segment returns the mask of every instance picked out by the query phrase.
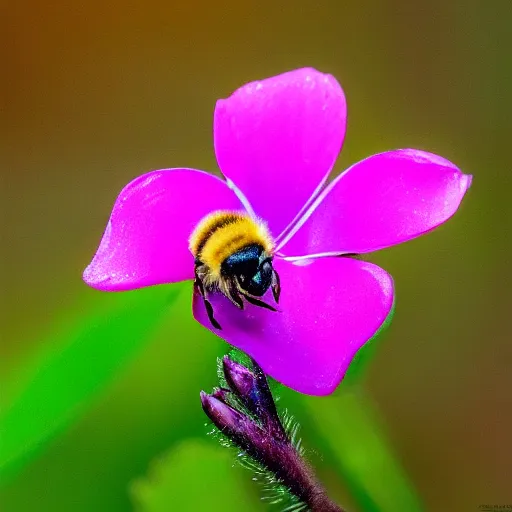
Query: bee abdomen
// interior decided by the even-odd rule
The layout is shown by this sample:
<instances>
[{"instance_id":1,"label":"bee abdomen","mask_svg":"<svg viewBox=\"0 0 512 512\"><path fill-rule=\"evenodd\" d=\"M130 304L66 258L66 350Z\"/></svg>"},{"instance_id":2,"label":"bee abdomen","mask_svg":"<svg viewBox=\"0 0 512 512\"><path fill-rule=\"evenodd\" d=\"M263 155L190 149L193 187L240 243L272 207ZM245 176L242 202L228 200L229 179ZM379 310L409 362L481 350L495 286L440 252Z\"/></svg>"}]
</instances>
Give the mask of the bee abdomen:
<instances>
[{"instance_id":1,"label":"bee abdomen","mask_svg":"<svg viewBox=\"0 0 512 512\"><path fill-rule=\"evenodd\" d=\"M199 257L203 248L211 237L219 230L229 225L237 222L240 216L239 214L229 213L221 213L219 212L204 219L196 229L190 239L190 248L193 254Z\"/></svg>"}]
</instances>

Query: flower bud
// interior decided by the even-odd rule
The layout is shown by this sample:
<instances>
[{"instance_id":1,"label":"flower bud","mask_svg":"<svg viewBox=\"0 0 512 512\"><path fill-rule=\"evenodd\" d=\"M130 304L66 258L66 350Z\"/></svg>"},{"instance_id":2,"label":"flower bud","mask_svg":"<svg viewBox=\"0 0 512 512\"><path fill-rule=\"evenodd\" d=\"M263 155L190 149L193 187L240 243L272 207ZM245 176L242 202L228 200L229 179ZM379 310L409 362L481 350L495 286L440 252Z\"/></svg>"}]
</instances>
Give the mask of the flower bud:
<instances>
[{"instance_id":1,"label":"flower bud","mask_svg":"<svg viewBox=\"0 0 512 512\"><path fill-rule=\"evenodd\" d=\"M250 413L254 415L261 421L262 425L272 433L277 439L283 440L287 437L281 423L266 379L262 370L255 361L252 361L252 371L240 364L225 356L223 362L224 376L229 387L240 400Z\"/></svg>"},{"instance_id":2,"label":"flower bud","mask_svg":"<svg viewBox=\"0 0 512 512\"><path fill-rule=\"evenodd\" d=\"M203 409L212 422L223 432L232 432L237 433L243 429L243 425L246 420L245 416L214 396L206 394L204 391L201 391L200 396Z\"/></svg>"},{"instance_id":3,"label":"flower bud","mask_svg":"<svg viewBox=\"0 0 512 512\"><path fill-rule=\"evenodd\" d=\"M228 385L231 390L250 407L249 403L254 402L254 397L258 392L256 378L254 374L247 368L225 356L223 359L223 364L224 374Z\"/></svg>"}]
</instances>

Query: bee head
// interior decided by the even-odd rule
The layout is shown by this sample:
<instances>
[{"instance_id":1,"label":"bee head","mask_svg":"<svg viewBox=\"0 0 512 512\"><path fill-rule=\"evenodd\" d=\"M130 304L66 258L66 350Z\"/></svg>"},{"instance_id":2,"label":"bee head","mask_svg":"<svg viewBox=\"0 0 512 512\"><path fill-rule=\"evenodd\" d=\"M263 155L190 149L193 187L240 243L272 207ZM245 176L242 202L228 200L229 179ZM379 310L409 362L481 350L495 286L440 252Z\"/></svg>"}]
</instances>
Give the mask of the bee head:
<instances>
[{"instance_id":1,"label":"bee head","mask_svg":"<svg viewBox=\"0 0 512 512\"><path fill-rule=\"evenodd\" d=\"M260 296L264 295L271 285L273 273L272 258L259 244L252 244L240 249L225 259L221 266L221 272L225 278L236 278L241 288L245 291L254 296Z\"/></svg>"}]
</instances>

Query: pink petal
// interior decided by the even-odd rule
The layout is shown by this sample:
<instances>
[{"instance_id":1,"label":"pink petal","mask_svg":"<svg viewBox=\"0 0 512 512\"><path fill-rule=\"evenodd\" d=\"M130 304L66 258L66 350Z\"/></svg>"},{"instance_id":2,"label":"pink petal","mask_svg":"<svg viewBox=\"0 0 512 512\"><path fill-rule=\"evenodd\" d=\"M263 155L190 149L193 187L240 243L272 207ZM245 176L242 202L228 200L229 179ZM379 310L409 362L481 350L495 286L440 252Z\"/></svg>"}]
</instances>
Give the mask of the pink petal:
<instances>
[{"instance_id":1,"label":"pink petal","mask_svg":"<svg viewBox=\"0 0 512 512\"><path fill-rule=\"evenodd\" d=\"M339 84L331 75L327 75L310 68L296 70L257 82L250 83L237 90L231 97L217 102L214 118L214 137L216 156L222 172L245 196L258 216L266 220L274 237L278 236L294 218L312 195L325 181L338 155L345 135L346 119L346 106L344 94Z\"/></svg>"},{"instance_id":2,"label":"pink petal","mask_svg":"<svg viewBox=\"0 0 512 512\"><path fill-rule=\"evenodd\" d=\"M241 210L242 206L234 194L221 179L204 172L190 169L169 169L150 172L135 179L124 188L117 199L98 250L93 260L84 273L84 281L94 288L110 291L128 290L153 285L190 279L194 278L194 259L188 248L188 238L197 224L206 214L219 209Z\"/></svg>"},{"instance_id":3,"label":"pink petal","mask_svg":"<svg viewBox=\"0 0 512 512\"><path fill-rule=\"evenodd\" d=\"M391 309L393 301L393 285L391 277L382 269L370 263L348 258L323 258L302 266L281 260L275 260L275 267L281 277L282 293L277 313L247 304L243 312L218 293L212 295L211 300L216 318L222 327L220 332L210 325L201 297L195 294L193 303L194 315L198 321L231 344L244 351L255 359L269 375L284 384L300 392L313 395L325 395L330 393L338 386L355 354L383 323ZM270 304L274 303L270 292L263 299Z\"/></svg>"},{"instance_id":4,"label":"pink petal","mask_svg":"<svg viewBox=\"0 0 512 512\"><path fill-rule=\"evenodd\" d=\"M330 184L294 228L296 234L290 231L291 241L283 240L281 252L289 256L313 255L323 253L365 253L407 241L433 229L451 217L457 210L463 197L471 182L471 176L465 175L452 163L434 154L412 149L404 149L374 155L354 165Z\"/></svg>"}]
</instances>

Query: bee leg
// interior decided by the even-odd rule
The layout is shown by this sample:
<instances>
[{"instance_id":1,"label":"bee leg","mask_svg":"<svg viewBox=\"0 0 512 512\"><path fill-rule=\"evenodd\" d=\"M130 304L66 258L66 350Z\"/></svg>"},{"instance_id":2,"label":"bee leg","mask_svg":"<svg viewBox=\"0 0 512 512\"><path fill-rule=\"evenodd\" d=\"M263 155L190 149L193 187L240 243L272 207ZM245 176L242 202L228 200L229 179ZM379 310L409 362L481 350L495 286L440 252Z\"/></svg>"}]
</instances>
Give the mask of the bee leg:
<instances>
[{"instance_id":1,"label":"bee leg","mask_svg":"<svg viewBox=\"0 0 512 512\"><path fill-rule=\"evenodd\" d=\"M280 280L278 273L274 270L273 271L272 278L272 282L271 286L274 299L277 304L279 301L281 291Z\"/></svg>"},{"instance_id":2,"label":"bee leg","mask_svg":"<svg viewBox=\"0 0 512 512\"><path fill-rule=\"evenodd\" d=\"M236 288L232 286L226 295L229 300L236 306L241 310L245 309L244 308L244 304L237 289Z\"/></svg>"},{"instance_id":3,"label":"bee leg","mask_svg":"<svg viewBox=\"0 0 512 512\"><path fill-rule=\"evenodd\" d=\"M209 319L211 323L216 329L220 330L222 329L220 325L214 317L213 307L210 301L207 299L205 290L202 282L200 278L196 275L195 279L194 284L198 289L201 296Z\"/></svg>"},{"instance_id":4,"label":"bee leg","mask_svg":"<svg viewBox=\"0 0 512 512\"><path fill-rule=\"evenodd\" d=\"M268 309L275 312L277 311L274 307L254 297L246 292L241 288L240 284L237 279L235 282L237 291L241 296L245 298L245 300L251 304L264 308Z\"/></svg>"},{"instance_id":5,"label":"bee leg","mask_svg":"<svg viewBox=\"0 0 512 512\"><path fill-rule=\"evenodd\" d=\"M212 305L210 301L204 297L203 296L203 300L207 313L208 317L210 321L213 326L214 327L219 330L222 330L222 328L218 322L214 317L214 314Z\"/></svg>"},{"instance_id":6,"label":"bee leg","mask_svg":"<svg viewBox=\"0 0 512 512\"><path fill-rule=\"evenodd\" d=\"M277 310L272 306L248 294L244 293L241 292L241 295L250 303L257 306L276 312Z\"/></svg>"}]
</instances>

